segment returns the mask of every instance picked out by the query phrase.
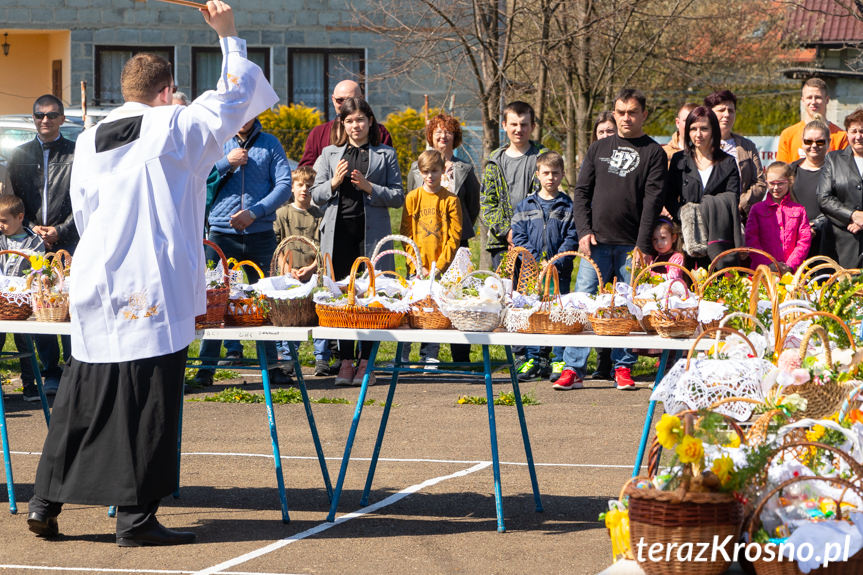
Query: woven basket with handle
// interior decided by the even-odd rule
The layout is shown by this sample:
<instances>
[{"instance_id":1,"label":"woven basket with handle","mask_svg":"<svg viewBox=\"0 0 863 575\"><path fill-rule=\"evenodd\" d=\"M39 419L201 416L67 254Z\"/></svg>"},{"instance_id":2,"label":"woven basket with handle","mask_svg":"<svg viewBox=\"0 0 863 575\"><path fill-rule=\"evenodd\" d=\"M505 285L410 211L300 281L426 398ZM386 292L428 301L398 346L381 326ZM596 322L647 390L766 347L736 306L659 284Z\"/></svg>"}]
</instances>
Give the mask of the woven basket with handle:
<instances>
[{"instance_id":1,"label":"woven basket with handle","mask_svg":"<svg viewBox=\"0 0 863 575\"><path fill-rule=\"evenodd\" d=\"M225 323L230 326L253 327L262 325L266 322L267 316L267 312L263 298L259 297L244 297L232 299L229 298L225 317ZM249 267L255 270L260 278L266 277L264 273L257 264L249 260L246 260L235 263L233 270L235 272L240 271L245 266Z\"/></svg>"},{"instance_id":2,"label":"woven basket with handle","mask_svg":"<svg viewBox=\"0 0 863 575\"><path fill-rule=\"evenodd\" d=\"M217 287L208 287L206 291L206 313L195 318L196 329L220 327L224 324L227 303L230 292L229 282L230 275L227 260L222 250L214 243L205 239L203 243L213 249L219 258L219 262L222 267L223 273L223 277L221 285Z\"/></svg>"},{"instance_id":3,"label":"woven basket with handle","mask_svg":"<svg viewBox=\"0 0 863 575\"><path fill-rule=\"evenodd\" d=\"M8 298L5 293L0 292L0 320L27 320L32 314L31 297L24 291L20 293L11 293ZM29 254L14 250L0 250L0 256L5 255L12 255L22 257L26 259L29 258Z\"/></svg>"},{"instance_id":4,"label":"woven basket with handle","mask_svg":"<svg viewBox=\"0 0 863 575\"><path fill-rule=\"evenodd\" d=\"M303 297L278 299L266 297L269 308L269 318L272 325L281 327L300 326L317 326L317 317L313 300L313 293ZM270 276L278 276L289 275L294 268L293 253L289 246L297 243L306 245L313 250L318 276L317 285L321 286L323 282L322 269L319 252L312 241L302 236L292 235L281 241L274 253L270 266Z\"/></svg>"},{"instance_id":5,"label":"woven basket with handle","mask_svg":"<svg viewBox=\"0 0 863 575\"><path fill-rule=\"evenodd\" d=\"M315 307L320 326L362 329L392 329L398 327L404 317L405 313L392 311L382 307L369 307L356 304L356 276L360 265L365 264L369 271L369 284L368 293L375 293L375 271L370 259L365 257L359 257L354 262L351 269L347 293L347 301L346 305L331 306L317 303Z\"/></svg>"}]
</instances>

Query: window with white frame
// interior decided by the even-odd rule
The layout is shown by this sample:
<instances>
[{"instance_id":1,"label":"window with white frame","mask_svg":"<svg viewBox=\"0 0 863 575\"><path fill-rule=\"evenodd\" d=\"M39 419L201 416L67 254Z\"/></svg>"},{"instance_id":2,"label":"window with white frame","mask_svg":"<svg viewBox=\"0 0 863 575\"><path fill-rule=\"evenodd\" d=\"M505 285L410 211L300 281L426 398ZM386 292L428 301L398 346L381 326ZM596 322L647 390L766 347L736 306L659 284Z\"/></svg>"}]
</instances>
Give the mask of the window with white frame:
<instances>
[{"instance_id":1,"label":"window with white frame","mask_svg":"<svg viewBox=\"0 0 863 575\"><path fill-rule=\"evenodd\" d=\"M365 67L364 50L344 48L312 49L308 48L288 48L288 91L290 102L317 108L325 116L325 120L331 119L336 115L330 97L333 88L338 82L348 79L354 80L364 87Z\"/></svg>"},{"instance_id":2,"label":"window with white frame","mask_svg":"<svg viewBox=\"0 0 863 575\"><path fill-rule=\"evenodd\" d=\"M126 61L136 54L143 52L153 53L166 58L174 68L174 48L169 46L95 46L95 83L93 99L96 104L101 106L110 105L118 105L124 103L121 91L121 74Z\"/></svg>"},{"instance_id":3,"label":"window with white frame","mask_svg":"<svg viewBox=\"0 0 863 575\"><path fill-rule=\"evenodd\" d=\"M192 76L191 97L195 98L207 90L215 88L221 72L222 60L222 54L220 48L200 47L192 47ZM247 58L262 68L266 79L270 80L270 49L247 47Z\"/></svg>"}]
</instances>

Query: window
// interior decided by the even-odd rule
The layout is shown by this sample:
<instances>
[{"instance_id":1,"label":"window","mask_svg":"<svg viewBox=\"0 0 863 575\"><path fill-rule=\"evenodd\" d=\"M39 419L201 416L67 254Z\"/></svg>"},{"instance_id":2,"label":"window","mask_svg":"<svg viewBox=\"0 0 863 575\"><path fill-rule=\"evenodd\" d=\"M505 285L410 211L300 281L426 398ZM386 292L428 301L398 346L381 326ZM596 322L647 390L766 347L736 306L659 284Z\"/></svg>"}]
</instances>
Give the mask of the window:
<instances>
[{"instance_id":1,"label":"window","mask_svg":"<svg viewBox=\"0 0 863 575\"><path fill-rule=\"evenodd\" d=\"M219 48L192 47L192 76L191 97L196 98L205 91L215 88L221 72L222 60L222 54ZM270 77L270 48L253 48L249 47L247 51L248 59L258 65L263 71L268 81Z\"/></svg>"},{"instance_id":2,"label":"window","mask_svg":"<svg viewBox=\"0 0 863 575\"><path fill-rule=\"evenodd\" d=\"M167 59L174 69L174 47L130 46L95 46L95 53L96 64L95 69L95 93L93 98L96 105L110 105L123 103L120 78L123 67L128 60L137 53L144 52L154 53Z\"/></svg>"},{"instance_id":3,"label":"window","mask_svg":"<svg viewBox=\"0 0 863 575\"><path fill-rule=\"evenodd\" d=\"M364 49L317 49L291 48L288 52L288 89L290 102L314 107L323 112L326 120L333 118L335 114L330 97L333 86L344 79L352 79L364 86L365 66Z\"/></svg>"}]
</instances>

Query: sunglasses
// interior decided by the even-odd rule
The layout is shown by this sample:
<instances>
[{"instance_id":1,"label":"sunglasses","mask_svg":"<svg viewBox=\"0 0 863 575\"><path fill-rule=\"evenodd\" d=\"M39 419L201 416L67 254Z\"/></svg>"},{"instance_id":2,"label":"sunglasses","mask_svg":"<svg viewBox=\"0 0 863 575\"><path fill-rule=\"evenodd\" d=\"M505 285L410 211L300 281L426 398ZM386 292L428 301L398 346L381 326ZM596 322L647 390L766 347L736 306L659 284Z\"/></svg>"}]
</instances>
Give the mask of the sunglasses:
<instances>
[{"instance_id":1,"label":"sunglasses","mask_svg":"<svg viewBox=\"0 0 863 575\"><path fill-rule=\"evenodd\" d=\"M803 139L803 144L807 145L808 146L823 146L826 144L826 140L822 139L815 140L807 139Z\"/></svg>"},{"instance_id":2,"label":"sunglasses","mask_svg":"<svg viewBox=\"0 0 863 575\"><path fill-rule=\"evenodd\" d=\"M34 118L41 121L46 117L50 120L54 120L60 117L62 115L58 112L46 112L48 113L40 112L36 112L32 114Z\"/></svg>"}]
</instances>

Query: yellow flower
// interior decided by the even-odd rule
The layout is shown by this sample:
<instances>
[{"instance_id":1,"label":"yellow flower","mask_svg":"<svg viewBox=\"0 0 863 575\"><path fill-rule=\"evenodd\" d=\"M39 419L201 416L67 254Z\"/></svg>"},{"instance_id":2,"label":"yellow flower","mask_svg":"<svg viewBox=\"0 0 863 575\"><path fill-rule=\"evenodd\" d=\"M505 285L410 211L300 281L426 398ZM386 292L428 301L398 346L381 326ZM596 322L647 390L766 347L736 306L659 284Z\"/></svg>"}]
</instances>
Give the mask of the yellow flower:
<instances>
[{"instance_id":1,"label":"yellow flower","mask_svg":"<svg viewBox=\"0 0 863 575\"><path fill-rule=\"evenodd\" d=\"M728 443L724 445L724 447L733 448L739 448L741 443L740 437L737 433L733 433Z\"/></svg>"},{"instance_id":2,"label":"yellow flower","mask_svg":"<svg viewBox=\"0 0 863 575\"><path fill-rule=\"evenodd\" d=\"M726 485L731 478L731 475L734 469L733 460L727 455L715 460L710 470L719 478L721 485Z\"/></svg>"},{"instance_id":3,"label":"yellow flower","mask_svg":"<svg viewBox=\"0 0 863 575\"><path fill-rule=\"evenodd\" d=\"M29 259L32 270L37 270L41 269L44 265L45 261L44 257L39 255L30 255Z\"/></svg>"},{"instance_id":4,"label":"yellow flower","mask_svg":"<svg viewBox=\"0 0 863 575\"><path fill-rule=\"evenodd\" d=\"M663 414L661 420L656 425L657 438L661 446L666 449L673 449L683 435L683 429L681 421L678 417L667 414Z\"/></svg>"},{"instance_id":5,"label":"yellow flower","mask_svg":"<svg viewBox=\"0 0 863 575\"><path fill-rule=\"evenodd\" d=\"M779 283L785 285L790 285L794 282L794 277L791 273L787 272L780 277L780 279Z\"/></svg>"},{"instance_id":6,"label":"yellow flower","mask_svg":"<svg viewBox=\"0 0 863 575\"><path fill-rule=\"evenodd\" d=\"M816 442L825 434L826 430L824 426L818 425L814 425L812 429L806 432L807 441Z\"/></svg>"},{"instance_id":7,"label":"yellow flower","mask_svg":"<svg viewBox=\"0 0 863 575\"><path fill-rule=\"evenodd\" d=\"M676 451L679 458L682 463L697 463L702 460L704 453L703 445L701 440L691 436L687 435L683 437L681 444L677 446Z\"/></svg>"}]
</instances>

